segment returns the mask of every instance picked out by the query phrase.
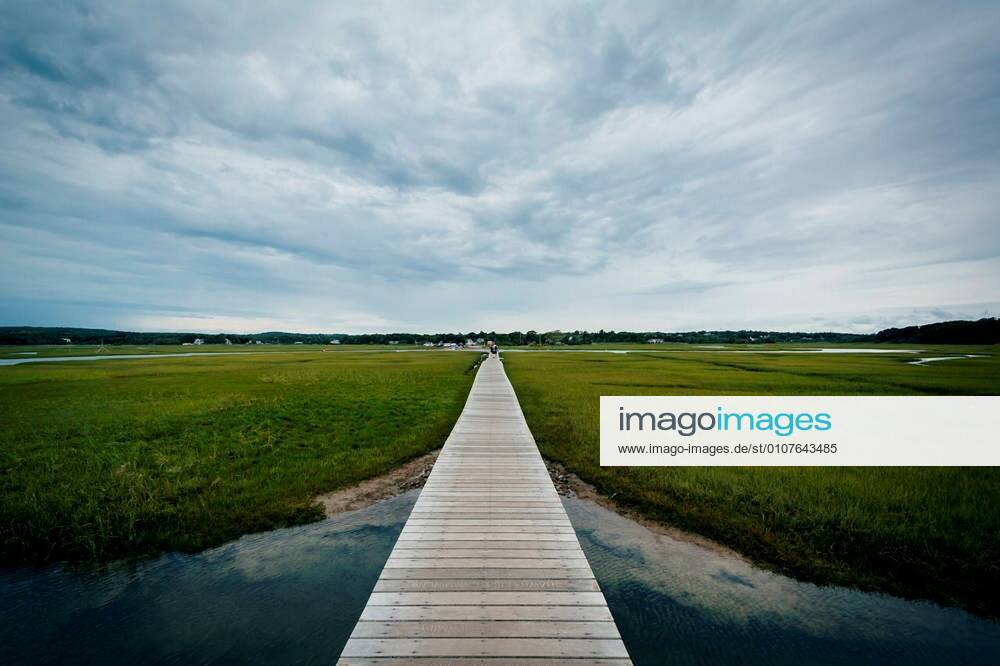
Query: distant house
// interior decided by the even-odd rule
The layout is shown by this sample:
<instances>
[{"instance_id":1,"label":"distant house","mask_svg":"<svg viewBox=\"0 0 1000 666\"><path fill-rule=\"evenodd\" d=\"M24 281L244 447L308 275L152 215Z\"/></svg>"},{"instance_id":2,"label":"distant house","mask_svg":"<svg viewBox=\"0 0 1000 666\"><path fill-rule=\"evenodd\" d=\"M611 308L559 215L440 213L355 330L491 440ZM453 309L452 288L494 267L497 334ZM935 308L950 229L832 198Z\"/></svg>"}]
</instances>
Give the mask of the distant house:
<instances>
[{"instance_id":1,"label":"distant house","mask_svg":"<svg viewBox=\"0 0 1000 666\"><path fill-rule=\"evenodd\" d=\"M337 345L341 344L341 341L338 339L333 339L329 341L329 344L333 345Z\"/></svg>"},{"instance_id":2,"label":"distant house","mask_svg":"<svg viewBox=\"0 0 1000 666\"><path fill-rule=\"evenodd\" d=\"M396 340L391 340L387 343L391 345L396 345L400 344L400 342Z\"/></svg>"},{"instance_id":3,"label":"distant house","mask_svg":"<svg viewBox=\"0 0 1000 666\"><path fill-rule=\"evenodd\" d=\"M647 343L652 344L661 344L666 342L663 338L651 338L647 340Z\"/></svg>"},{"instance_id":4,"label":"distant house","mask_svg":"<svg viewBox=\"0 0 1000 666\"><path fill-rule=\"evenodd\" d=\"M423 346L426 347L434 347L436 346L434 342L431 342L430 341L423 343Z\"/></svg>"},{"instance_id":5,"label":"distant house","mask_svg":"<svg viewBox=\"0 0 1000 666\"><path fill-rule=\"evenodd\" d=\"M71 339L69 338L61 338L62 341L68 344L71 343Z\"/></svg>"},{"instance_id":6,"label":"distant house","mask_svg":"<svg viewBox=\"0 0 1000 666\"><path fill-rule=\"evenodd\" d=\"M259 345L263 344L263 342L259 340L253 340L254 344Z\"/></svg>"},{"instance_id":7,"label":"distant house","mask_svg":"<svg viewBox=\"0 0 1000 666\"><path fill-rule=\"evenodd\" d=\"M194 345L203 345L204 343L204 339L198 338L196 338L193 342Z\"/></svg>"},{"instance_id":8,"label":"distant house","mask_svg":"<svg viewBox=\"0 0 1000 666\"><path fill-rule=\"evenodd\" d=\"M224 344L227 345L232 345L233 343L228 339L224 339Z\"/></svg>"},{"instance_id":9,"label":"distant house","mask_svg":"<svg viewBox=\"0 0 1000 666\"><path fill-rule=\"evenodd\" d=\"M301 341L297 341L293 343L296 345L300 345L305 344Z\"/></svg>"}]
</instances>

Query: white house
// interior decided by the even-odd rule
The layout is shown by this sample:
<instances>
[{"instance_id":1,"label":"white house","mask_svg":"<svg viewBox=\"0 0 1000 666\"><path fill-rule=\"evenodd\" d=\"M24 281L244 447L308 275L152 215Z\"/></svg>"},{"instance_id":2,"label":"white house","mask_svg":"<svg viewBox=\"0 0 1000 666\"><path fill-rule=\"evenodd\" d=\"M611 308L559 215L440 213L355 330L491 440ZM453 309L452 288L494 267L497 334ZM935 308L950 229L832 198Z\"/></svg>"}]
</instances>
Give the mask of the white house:
<instances>
[{"instance_id":1,"label":"white house","mask_svg":"<svg viewBox=\"0 0 1000 666\"><path fill-rule=\"evenodd\" d=\"M337 345L341 344L341 341L338 339L334 339L330 340L329 344L333 345Z\"/></svg>"},{"instance_id":2,"label":"white house","mask_svg":"<svg viewBox=\"0 0 1000 666\"><path fill-rule=\"evenodd\" d=\"M200 338L196 338L193 342L194 345L202 345L204 344L204 340Z\"/></svg>"}]
</instances>

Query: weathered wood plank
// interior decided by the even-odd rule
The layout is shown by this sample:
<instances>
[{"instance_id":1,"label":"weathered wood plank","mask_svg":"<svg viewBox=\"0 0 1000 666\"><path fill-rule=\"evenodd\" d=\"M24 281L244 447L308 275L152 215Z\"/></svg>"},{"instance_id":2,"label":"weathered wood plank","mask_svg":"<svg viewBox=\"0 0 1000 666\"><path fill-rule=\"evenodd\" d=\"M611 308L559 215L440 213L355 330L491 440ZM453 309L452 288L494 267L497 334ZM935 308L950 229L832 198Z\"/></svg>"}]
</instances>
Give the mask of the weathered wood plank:
<instances>
[{"instance_id":1,"label":"weathered wood plank","mask_svg":"<svg viewBox=\"0 0 1000 666\"><path fill-rule=\"evenodd\" d=\"M632 661L628 659L553 659L549 658L535 659L528 657L490 657L486 658L478 657L410 657L406 659L397 659L393 657L351 657L345 659L341 659L339 663L345 666L528 666L632 666Z\"/></svg>"},{"instance_id":2,"label":"weathered wood plank","mask_svg":"<svg viewBox=\"0 0 1000 666\"><path fill-rule=\"evenodd\" d=\"M450 527L432 526L416 526L400 534L402 538L411 538L415 535L438 535L437 538L462 538L467 534L481 534L504 535L500 538L517 538L511 535L521 534L528 536L536 535L541 536L549 535L558 536L575 536L572 528L553 526L544 527L508 526L495 526L488 528L481 526L454 526Z\"/></svg>"},{"instance_id":3,"label":"weathered wood plank","mask_svg":"<svg viewBox=\"0 0 1000 666\"><path fill-rule=\"evenodd\" d=\"M522 517L516 515L505 515L496 519L488 518L450 519L444 518L415 518L407 521L408 524L429 526L434 525L470 525L485 524L492 525L497 524L520 525L572 525L565 515L555 518L540 518Z\"/></svg>"},{"instance_id":4,"label":"weathered wood plank","mask_svg":"<svg viewBox=\"0 0 1000 666\"><path fill-rule=\"evenodd\" d=\"M531 524L504 523L500 521L480 521L473 523L448 523L440 522L426 525L426 521L418 521L414 524L405 526L403 531L424 533L437 532L491 532L495 533L506 532L519 533L552 533L575 534L571 524L551 524L547 525Z\"/></svg>"},{"instance_id":5,"label":"weathered wood plank","mask_svg":"<svg viewBox=\"0 0 1000 666\"><path fill-rule=\"evenodd\" d=\"M550 606L554 605L567 606L603 606L605 602L602 592L506 592L502 591L454 592L373 592L367 604L374 606L390 606L413 605L422 606L441 605L454 606L531 605Z\"/></svg>"},{"instance_id":6,"label":"weathered wood plank","mask_svg":"<svg viewBox=\"0 0 1000 666\"><path fill-rule=\"evenodd\" d=\"M493 568L489 567L475 568L460 568L440 567L434 568L404 567L384 569L379 580L400 579L503 579L525 578L554 579L593 579L593 574L589 567L562 567L558 568L540 567L532 569L526 568Z\"/></svg>"},{"instance_id":7,"label":"weathered wood plank","mask_svg":"<svg viewBox=\"0 0 1000 666\"><path fill-rule=\"evenodd\" d=\"M522 516L527 517L550 516L548 515L562 516L561 507L555 505L544 507L529 507L515 508L495 505L489 506L429 506L425 504L411 512L411 516L420 517L431 517L430 514L497 514L512 517Z\"/></svg>"},{"instance_id":8,"label":"weathered wood plank","mask_svg":"<svg viewBox=\"0 0 1000 666\"><path fill-rule=\"evenodd\" d=\"M343 653L346 657L367 656L409 657L414 656L449 657L475 656L482 657L606 657L624 658L628 656L620 639L530 638L494 638L487 640L476 638L352 639L348 641Z\"/></svg>"},{"instance_id":9,"label":"weathered wood plank","mask_svg":"<svg viewBox=\"0 0 1000 666\"><path fill-rule=\"evenodd\" d=\"M406 530L415 533L444 532L493 532L558 533L576 534L570 524L555 523L549 524L527 524L508 521L483 519L479 520L467 519L460 519L467 522L445 522L445 519L429 519L427 520L415 521L415 524L406 526Z\"/></svg>"},{"instance_id":10,"label":"weathered wood plank","mask_svg":"<svg viewBox=\"0 0 1000 666\"><path fill-rule=\"evenodd\" d=\"M366 606L361 617L361 621L388 620L488 620L499 621L522 620L545 622L566 621L607 621L613 619L606 606L416 606Z\"/></svg>"},{"instance_id":11,"label":"weathered wood plank","mask_svg":"<svg viewBox=\"0 0 1000 666\"><path fill-rule=\"evenodd\" d=\"M417 528L401 535L401 541L408 542L414 540L465 540L469 541L496 540L521 540L534 539L556 541L571 541L565 537L575 535L564 528L555 527L526 529L522 532L513 527L498 527L488 531L481 531L487 529L480 526L462 526L448 530L442 530L430 528L422 529ZM474 543L468 547L477 547Z\"/></svg>"},{"instance_id":12,"label":"weathered wood plank","mask_svg":"<svg viewBox=\"0 0 1000 666\"><path fill-rule=\"evenodd\" d=\"M568 557L560 559L524 558L498 558L486 560L479 558L449 558L451 559L397 557L393 554L385 565L385 569L402 568L481 568L485 567L498 568L580 568L588 566L587 560L583 557L575 558Z\"/></svg>"},{"instance_id":13,"label":"weathered wood plank","mask_svg":"<svg viewBox=\"0 0 1000 666\"><path fill-rule=\"evenodd\" d=\"M578 545L567 542L562 542L567 546L562 548L538 549L518 548L512 549L505 549L484 547L436 548L396 548L393 553L402 557L411 558L431 558L440 559L451 558L480 559L484 560L517 558L566 559L577 559L584 558L583 552ZM483 566L489 563L483 561Z\"/></svg>"},{"instance_id":14,"label":"weathered wood plank","mask_svg":"<svg viewBox=\"0 0 1000 666\"><path fill-rule=\"evenodd\" d=\"M579 548L578 544L571 540L559 541L511 540L498 540L494 535L493 538L474 540L444 539L424 540L403 540L397 541L395 552L409 551L421 549L465 549L472 548L481 549L488 548L492 549L521 550L558 550Z\"/></svg>"},{"instance_id":15,"label":"weathered wood plank","mask_svg":"<svg viewBox=\"0 0 1000 666\"><path fill-rule=\"evenodd\" d=\"M470 637L493 638L618 638L618 632L613 622L582 622L578 621L550 622L511 621L506 622L472 620L468 621L387 621L359 622L350 638L451 638Z\"/></svg>"},{"instance_id":16,"label":"weathered wood plank","mask_svg":"<svg viewBox=\"0 0 1000 666\"><path fill-rule=\"evenodd\" d=\"M426 664L583 664L626 666L630 661L605 601L499 362L492 358L481 366L463 413L453 429L403 529L340 660L341 664L421 663Z\"/></svg>"},{"instance_id":17,"label":"weathered wood plank","mask_svg":"<svg viewBox=\"0 0 1000 666\"><path fill-rule=\"evenodd\" d=\"M487 579L386 579L382 578L376 584L374 592L433 591L520 591L526 592L555 591L573 592L600 591L595 579L576 579L526 578L504 579L491 578Z\"/></svg>"},{"instance_id":18,"label":"weathered wood plank","mask_svg":"<svg viewBox=\"0 0 1000 666\"><path fill-rule=\"evenodd\" d=\"M551 508L555 509L562 508L561 502L557 499L518 501L503 502L502 506L488 500L484 501L469 501L428 498L420 503L421 509L440 507L491 507L500 506L515 511L522 508Z\"/></svg>"}]
</instances>

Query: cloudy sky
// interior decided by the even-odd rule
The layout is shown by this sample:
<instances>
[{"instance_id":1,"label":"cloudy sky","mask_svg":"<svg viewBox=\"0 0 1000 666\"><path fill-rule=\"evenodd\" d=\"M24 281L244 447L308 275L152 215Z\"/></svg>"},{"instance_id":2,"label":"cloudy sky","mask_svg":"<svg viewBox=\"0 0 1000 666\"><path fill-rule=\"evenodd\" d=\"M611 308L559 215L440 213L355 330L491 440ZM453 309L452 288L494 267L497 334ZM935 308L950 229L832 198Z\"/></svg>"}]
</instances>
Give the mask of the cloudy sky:
<instances>
[{"instance_id":1,"label":"cloudy sky","mask_svg":"<svg viewBox=\"0 0 1000 666\"><path fill-rule=\"evenodd\" d=\"M394 3L0 2L0 324L75 325L147 330L415 331L607 328L677 330L738 327L869 331L885 326L1000 313L1000 3L796 3Z\"/></svg>"}]
</instances>

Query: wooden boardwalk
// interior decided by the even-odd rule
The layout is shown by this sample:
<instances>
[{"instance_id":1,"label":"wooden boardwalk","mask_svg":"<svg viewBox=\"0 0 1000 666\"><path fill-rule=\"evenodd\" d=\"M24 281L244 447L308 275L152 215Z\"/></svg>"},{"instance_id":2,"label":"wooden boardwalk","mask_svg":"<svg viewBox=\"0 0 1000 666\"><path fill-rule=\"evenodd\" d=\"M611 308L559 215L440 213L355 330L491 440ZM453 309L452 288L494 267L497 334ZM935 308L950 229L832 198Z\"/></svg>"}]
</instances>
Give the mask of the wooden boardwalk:
<instances>
[{"instance_id":1,"label":"wooden boardwalk","mask_svg":"<svg viewBox=\"0 0 1000 666\"><path fill-rule=\"evenodd\" d=\"M606 664L620 666L631 663L615 624L546 469L501 363L493 356L480 367L465 407L450 435L341 656L339 664Z\"/></svg>"}]
</instances>

